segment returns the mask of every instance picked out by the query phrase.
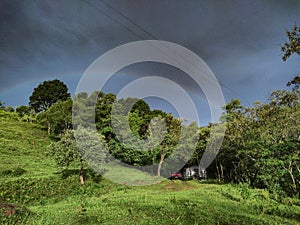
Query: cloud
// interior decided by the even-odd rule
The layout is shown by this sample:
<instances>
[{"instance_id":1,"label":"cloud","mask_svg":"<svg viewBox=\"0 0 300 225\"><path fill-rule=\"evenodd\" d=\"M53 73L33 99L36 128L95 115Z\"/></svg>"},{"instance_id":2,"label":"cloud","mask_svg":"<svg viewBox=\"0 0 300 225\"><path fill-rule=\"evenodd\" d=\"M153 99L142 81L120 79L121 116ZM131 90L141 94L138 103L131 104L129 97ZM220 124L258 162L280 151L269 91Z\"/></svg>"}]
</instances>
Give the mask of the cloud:
<instances>
[{"instance_id":1,"label":"cloud","mask_svg":"<svg viewBox=\"0 0 300 225\"><path fill-rule=\"evenodd\" d=\"M239 95L243 100L248 101L259 98L282 83L285 73L300 73L297 60L291 60L286 64L281 62L279 45L285 40L284 29L292 27L299 17L300 1L231 1L229 5L228 1L151 1L118 1L107 2L144 29L159 39L174 42L184 46L198 54L211 68L221 83L227 99ZM56 78L61 79L67 75L71 78L74 73L74 79L68 78L69 85L73 89L78 78L95 59L105 52L122 44L141 39L151 38L146 32L138 28L115 11L99 1L88 0L103 12L101 12L84 1L28 1L5 0L0 2L0 71L1 75L0 86L1 92L7 91L20 83ZM122 77L116 75L114 89L116 90L136 77L158 73L162 76L172 79L188 90L191 95L199 97L203 94L195 86L182 72L159 65L148 65L144 64L125 69ZM23 103L27 104L27 96ZM19 103L23 96L20 94Z\"/></svg>"}]
</instances>

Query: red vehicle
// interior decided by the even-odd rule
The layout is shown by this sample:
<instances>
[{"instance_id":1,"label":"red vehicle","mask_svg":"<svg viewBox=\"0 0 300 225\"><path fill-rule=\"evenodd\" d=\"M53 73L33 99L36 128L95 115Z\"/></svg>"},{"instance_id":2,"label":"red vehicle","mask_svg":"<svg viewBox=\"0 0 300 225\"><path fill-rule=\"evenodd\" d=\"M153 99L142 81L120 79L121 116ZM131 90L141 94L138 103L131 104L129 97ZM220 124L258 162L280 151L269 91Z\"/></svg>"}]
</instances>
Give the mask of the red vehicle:
<instances>
[{"instance_id":1,"label":"red vehicle","mask_svg":"<svg viewBox=\"0 0 300 225\"><path fill-rule=\"evenodd\" d=\"M182 180L183 178L183 177L182 173L178 172L176 173L172 173L170 177L169 178L169 179L174 180L174 179L178 179Z\"/></svg>"}]
</instances>

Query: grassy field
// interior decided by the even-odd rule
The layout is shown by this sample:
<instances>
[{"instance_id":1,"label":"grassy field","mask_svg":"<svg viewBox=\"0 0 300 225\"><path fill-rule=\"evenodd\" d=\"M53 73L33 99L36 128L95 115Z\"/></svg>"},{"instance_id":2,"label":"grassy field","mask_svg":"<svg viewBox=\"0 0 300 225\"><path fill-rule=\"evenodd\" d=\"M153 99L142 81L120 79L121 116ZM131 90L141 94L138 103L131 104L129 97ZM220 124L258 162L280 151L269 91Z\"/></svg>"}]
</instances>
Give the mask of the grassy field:
<instances>
[{"instance_id":1,"label":"grassy field","mask_svg":"<svg viewBox=\"0 0 300 225\"><path fill-rule=\"evenodd\" d=\"M191 181L184 182L166 180L153 185L133 187L114 183L104 178L88 174L87 180L84 186L79 185L78 170L74 168L63 172L55 166L54 161L46 155L47 147L50 142L45 131L41 130L37 125L19 121L15 114L0 112L0 220L0 224L119 224L251 224L300 224L300 201L296 199L284 198L277 198L264 190L251 189L244 185L221 184L205 182ZM136 179L141 179L140 173Z\"/></svg>"}]
</instances>

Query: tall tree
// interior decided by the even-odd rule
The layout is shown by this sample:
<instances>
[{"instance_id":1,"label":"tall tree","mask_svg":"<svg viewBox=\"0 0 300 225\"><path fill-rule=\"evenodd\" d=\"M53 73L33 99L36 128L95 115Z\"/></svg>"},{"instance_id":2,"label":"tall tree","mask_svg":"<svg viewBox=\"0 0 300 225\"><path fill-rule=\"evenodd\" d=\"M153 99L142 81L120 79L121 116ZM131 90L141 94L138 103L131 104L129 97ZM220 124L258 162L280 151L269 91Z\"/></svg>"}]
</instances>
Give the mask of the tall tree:
<instances>
[{"instance_id":1,"label":"tall tree","mask_svg":"<svg viewBox=\"0 0 300 225\"><path fill-rule=\"evenodd\" d=\"M285 42L283 46L281 46L281 50L284 54L282 57L283 61L285 61L293 54L295 54L300 55L300 27L295 25L293 28L294 29L288 30L286 32L286 36L288 37L288 41ZM287 83L287 86L292 86L293 90L295 91L299 91L300 81L300 75L297 75Z\"/></svg>"},{"instance_id":2,"label":"tall tree","mask_svg":"<svg viewBox=\"0 0 300 225\"><path fill-rule=\"evenodd\" d=\"M49 107L58 101L61 100L63 101L70 97L67 86L64 83L57 79L49 81L44 81L44 82L38 85L38 87L34 88L34 90L30 98L29 104L37 113L43 111L47 110Z\"/></svg>"},{"instance_id":3,"label":"tall tree","mask_svg":"<svg viewBox=\"0 0 300 225\"><path fill-rule=\"evenodd\" d=\"M168 157L174 150L179 141L180 136L181 132L181 120L177 118L174 118L172 114L168 114L163 118L166 124L167 131L165 135L163 140L158 148L158 160L157 175L161 177L161 173L162 165L166 157Z\"/></svg>"},{"instance_id":4,"label":"tall tree","mask_svg":"<svg viewBox=\"0 0 300 225\"><path fill-rule=\"evenodd\" d=\"M222 117L226 124L227 129L224 141L216 160L216 169L220 178L224 176L225 180L232 182L246 182L253 186L261 188L267 188L272 191L277 192L284 192L290 195L295 195L299 194L300 183L299 156L299 139L300 133L299 109L300 105L297 93L294 91L282 91L278 90L271 93L268 102L264 103L256 102L253 106L245 107L241 107L239 101L234 100L226 104L224 108L226 112Z\"/></svg>"}]
</instances>

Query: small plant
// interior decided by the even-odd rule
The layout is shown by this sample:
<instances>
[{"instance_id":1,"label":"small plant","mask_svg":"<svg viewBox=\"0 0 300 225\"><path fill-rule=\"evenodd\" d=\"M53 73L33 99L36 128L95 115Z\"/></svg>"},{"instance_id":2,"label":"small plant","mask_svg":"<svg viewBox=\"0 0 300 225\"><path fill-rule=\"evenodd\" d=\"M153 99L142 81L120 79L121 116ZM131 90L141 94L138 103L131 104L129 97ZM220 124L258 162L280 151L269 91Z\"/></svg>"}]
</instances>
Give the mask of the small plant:
<instances>
[{"instance_id":1,"label":"small plant","mask_svg":"<svg viewBox=\"0 0 300 225\"><path fill-rule=\"evenodd\" d=\"M14 172L12 170L8 169L9 170L5 170L1 172L1 175L4 176L9 176Z\"/></svg>"},{"instance_id":2,"label":"small plant","mask_svg":"<svg viewBox=\"0 0 300 225\"><path fill-rule=\"evenodd\" d=\"M17 167L13 172L12 174L15 176L20 176L26 172L26 170L19 167Z\"/></svg>"},{"instance_id":3,"label":"small plant","mask_svg":"<svg viewBox=\"0 0 300 225\"><path fill-rule=\"evenodd\" d=\"M252 194L249 186L247 185L249 184L241 183L237 186L239 186L240 192L242 199L246 200L250 198Z\"/></svg>"}]
</instances>

